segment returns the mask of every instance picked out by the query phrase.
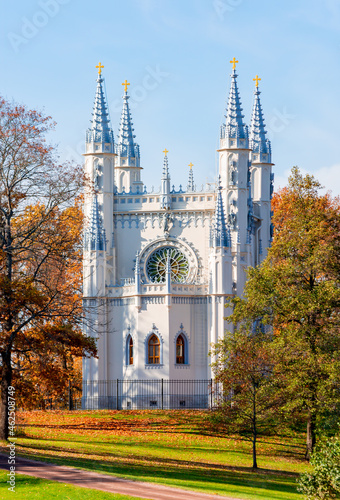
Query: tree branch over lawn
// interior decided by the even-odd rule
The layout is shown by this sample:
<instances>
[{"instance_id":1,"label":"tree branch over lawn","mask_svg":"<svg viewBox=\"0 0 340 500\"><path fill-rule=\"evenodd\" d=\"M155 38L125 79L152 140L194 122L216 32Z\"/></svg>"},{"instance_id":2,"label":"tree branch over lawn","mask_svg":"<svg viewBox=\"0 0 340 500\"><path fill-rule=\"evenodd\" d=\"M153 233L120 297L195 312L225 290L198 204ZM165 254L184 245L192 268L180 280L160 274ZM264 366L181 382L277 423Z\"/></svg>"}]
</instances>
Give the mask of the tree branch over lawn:
<instances>
[{"instance_id":1,"label":"tree branch over lawn","mask_svg":"<svg viewBox=\"0 0 340 500\"><path fill-rule=\"evenodd\" d=\"M44 117L39 113L0 99L0 347L1 377L0 439L8 439L8 387L12 384L14 371L24 363L23 353L35 353L36 357L42 352L55 353L62 346L75 349L78 355L92 355L96 353L94 340L83 337L80 329L82 318L81 293L81 240L82 214L80 206L75 200L84 182L82 170L72 165L59 165L52 147L46 143L46 134L55 126L49 117Z\"/></svg>"}]
</instances>

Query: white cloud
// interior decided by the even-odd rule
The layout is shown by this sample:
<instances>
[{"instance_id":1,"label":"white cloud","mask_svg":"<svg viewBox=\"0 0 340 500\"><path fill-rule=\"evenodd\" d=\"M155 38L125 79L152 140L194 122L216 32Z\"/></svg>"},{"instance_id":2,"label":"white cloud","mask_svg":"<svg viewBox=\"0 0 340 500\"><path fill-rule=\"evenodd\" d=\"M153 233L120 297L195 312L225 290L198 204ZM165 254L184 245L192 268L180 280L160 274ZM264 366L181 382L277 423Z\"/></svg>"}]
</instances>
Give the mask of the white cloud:
<instances>
[{"instance_id":1,"label":"white cloud","mask_svg":"<svg viewBox=\"0 0 340 500\"><path fill-rule=\"evenodd\" d=\"M309 173L314 176L317 181L324 187L323 192L331 191L332 196L340 196L340 164L334 164L334 165L322 167L315 171ZM279 174L275 174L274 184L276 192L280 188L285 187L288 183L288 178L291 171L288 169ZM305 175L307 171L301 168L300 169L301 173Z\"/></svg>"},{"instance_id":2,"label":"white cloud","mask_svg":"<svg viewBox=\"0 0 340 500\"><path fill-rule=\"evenodd\" d=\"M325 191L331 191L333 196L340 196L340 164L335 164L327 167L322 167L313 173L314 177L325 187Z\"/></svg>"}]
</instances>

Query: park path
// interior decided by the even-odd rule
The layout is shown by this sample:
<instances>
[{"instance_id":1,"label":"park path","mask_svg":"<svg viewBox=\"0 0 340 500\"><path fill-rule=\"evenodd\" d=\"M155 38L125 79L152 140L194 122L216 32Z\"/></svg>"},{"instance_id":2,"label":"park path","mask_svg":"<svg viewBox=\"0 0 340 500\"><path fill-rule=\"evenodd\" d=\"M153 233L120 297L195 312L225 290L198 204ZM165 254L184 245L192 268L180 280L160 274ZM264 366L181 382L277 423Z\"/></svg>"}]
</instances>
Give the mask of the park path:
<instances>
[{"instance_id":1,"label":"park path","mask_svg":"<svg viewBox=\"0 0 340 500\"><path fill-rule=\"evenodd\" d=\"M20 473L40 478L74 485L75 486L88 488L113 493L118 493L133 496L150 500L216 500L219 498L222 500L238 500L230 497L216 495L212 495L150 483L127 480L104 474L77 469L70 467L62 466L16 457L16 473ZM0 454L0 468L9 470L8 456L4 454Z\"/></svg>"}]
</instances>

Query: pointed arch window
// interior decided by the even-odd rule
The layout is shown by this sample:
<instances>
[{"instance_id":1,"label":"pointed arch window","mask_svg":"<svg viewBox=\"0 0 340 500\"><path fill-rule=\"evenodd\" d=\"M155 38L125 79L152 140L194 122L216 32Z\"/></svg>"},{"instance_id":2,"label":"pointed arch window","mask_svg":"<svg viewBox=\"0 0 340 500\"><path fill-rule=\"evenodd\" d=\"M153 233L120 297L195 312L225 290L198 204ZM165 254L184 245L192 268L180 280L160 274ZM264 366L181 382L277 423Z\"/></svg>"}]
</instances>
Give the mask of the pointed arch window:
<instances>
[{"instance_id":1,"label":"pointed arch window","mask_svg":"<svg viewBox=\"0 0 340 500\"><path fill-rule=\"evenodd\" d=\"M150 337L150 338L148 342L148 364L160 364L160 341L158 337L154 334Z\"/></svg>"},{"instance_id":2,"label":"pointed arch window","mask_svg":"<svg viewBox=\"0 0 340 500\"><path fill-rule=\"evenodd\" d=\"M134 348L133 339L130 334L127 339L126 348L126 364L129 365L133 365L134 359Z\"/></svg>"},{"instance_id":3,"label":"pointed arch window","mask_svg":"<svg viewBox=\"0 0 340 500\"><path fill-rule=\"evenodd\" d=\"M185 341L182 335L181 334L177 337L176 344L176 364L185 364Z\"/></svg>"}]
</instances>

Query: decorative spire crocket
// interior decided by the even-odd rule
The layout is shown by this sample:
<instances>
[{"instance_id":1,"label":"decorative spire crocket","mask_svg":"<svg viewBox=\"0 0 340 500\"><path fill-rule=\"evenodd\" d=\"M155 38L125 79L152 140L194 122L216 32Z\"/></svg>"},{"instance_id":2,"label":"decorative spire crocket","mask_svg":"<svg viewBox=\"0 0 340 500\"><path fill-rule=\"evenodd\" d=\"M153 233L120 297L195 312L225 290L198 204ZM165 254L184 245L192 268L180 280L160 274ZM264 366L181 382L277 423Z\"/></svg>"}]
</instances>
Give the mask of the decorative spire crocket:
<instances>
[{"instance_id":1,"label":"decorative spire crocket","mask_svg":"<svg viewBox=\"0 0 340 500\"><path fill-rule=\"evenodd\" d=\"M235 146L241 146L247 149L248 145L248 129L243 120L244 116L242 113L242 108L237 83L236 64L238 61L234 58L231 62L233 65L233 70L231 76L231 85L228 102L226 113L226 124L223 130L226 138L233 139L235 140ZM243 140L242 144L238 141Z\"/></svg>"},{"instance_id":2,"label":"decorative spire crocket","mask_svg":"<svg viewBox=\"0 0 340 500\"><path fill-rule=\"evenodd\" d=\"M119 133L118 137L117 150L118 155L122 157L133 158L138 158L139 160L140 154L139 147L134 141L135 138L133 125L128 101L130 97L129 97L127 92L127 88L129 84L126 79L122 85L124 86L123 105L121 116Z\"/></svg>"},{"instance_id":3,"label":"decorative spire crocket","mask_svg":"<svg viewBox=\"0 0 340 500\"><path fill-rule=\"evenodd\" d=\"M194 192L195 190L194 178L193 173L193 168L192 170L193 165L191 162L188 166L190 167L189 173L189 177L188 181L187 190L189 192Z\"/></svg>"},{"instance_id":4,"label":"decorative spire crocket","mask_svg":"<svg viewBox=\"0 0 340 500\"><path fill-rule=\"evenodd\" d=\"M257 76L254 80L256 83L254 94L254 102L251 122L250 133L250 146L253 151L253 159L256 161L266 163L271 163L271 146L270 142L266 137L265 123L261 104L260 99L260 92L258 87L258 83L261 79Z\"/></svg>"},{"instance_id":5,"label":"decorative spire crocket","mask_svg":"<svg viewBox=\"0 0 340 500\"><path fill-rule=\"evenodd\" d=\"M85 250L90 251L104 251L106 248L106 240L105 231L103 227L102 219L99 212L99 206L98 202L97 193L93 195L90 218L88 226L85 230L84 237L84 242Z\"/></svg>"},{"instance_id":6,"label":"decorative spire crocket","mask_svg":"<svg viewBox=\"0 0 340 500\"><path fill-rule=\"evenodd\" d=\"M222 195L221 176L219 176L218 189L216 200L215 217L213 235L213 247L231 247L231 242L230 231L226 223Z\"/></svg>"},{"instance_id":7,"label":"decorative spire crocket","mask_svg":"<svg viewBox=\"0 0 340 500\"><path fill-rule=\"evenodd\" d=\"M110 125L109 115L104 93L103 86L104 79L101 76L101 71L104 66L100 63L96 67L98 70L97 86L95 99L91 123L91 127L87 130L86 137L86 142L88 143L93 142L114 144L114 137Z\"/></svg>"}]
</instances>

